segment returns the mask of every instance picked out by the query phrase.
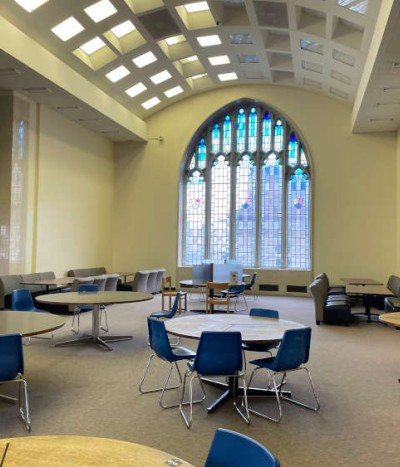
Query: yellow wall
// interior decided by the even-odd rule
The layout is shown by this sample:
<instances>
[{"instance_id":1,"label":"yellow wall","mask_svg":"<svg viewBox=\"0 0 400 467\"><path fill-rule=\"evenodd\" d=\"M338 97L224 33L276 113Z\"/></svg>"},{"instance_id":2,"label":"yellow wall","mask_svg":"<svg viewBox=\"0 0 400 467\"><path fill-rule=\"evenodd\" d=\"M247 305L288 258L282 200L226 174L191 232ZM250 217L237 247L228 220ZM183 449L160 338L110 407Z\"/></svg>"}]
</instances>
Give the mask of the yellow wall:
<instances>
[{"instance_id":1,"label":"yellow wall","mask_svg":"<svg viewBox=\"0 0 400 467\"><path fill-rule=\"evenodd\" d=\"M293 88L274 86L237 86L204 93L175 104L147 119L149 137L164 136L164 142L150 141L146 144L129 144L117 145L115 156L115 180L116 198L115 213L114 266L133 270L163 266L175 276L176 270L178 223L178 178L183 155L192 135L207 117L224 105L242 97L256 98L276 108L296 125L308 145L313 163L314 216L313 243L313 269L308 276L325 271L334 282L345 276L365 276L383 280L396 271L395 245L396 238L396 135L392 133L354 135L350 133L351 108L325 96ZM269 273L264 280L278 276L281 282L297 283L284 278L281 273ZM302 283L307 284L309 279L303 278Z\"/></svg>"},{"instance_id":2,"label":"yellow wall","mask_svg":"<svg viewBox=\"0 0 400 467\"><path fill-rule=\"evenodd\" d=\"M37 187L37 235L33 235L32 255L33 259L32 271L54 271L57 276L64 275L68 269L84 267L103 266L112 269L112 215L114 199L113 179L114 175L113 152L113 143L46 108L41 106L36 153L38 170Z\"/></svg>"}]
</instances>

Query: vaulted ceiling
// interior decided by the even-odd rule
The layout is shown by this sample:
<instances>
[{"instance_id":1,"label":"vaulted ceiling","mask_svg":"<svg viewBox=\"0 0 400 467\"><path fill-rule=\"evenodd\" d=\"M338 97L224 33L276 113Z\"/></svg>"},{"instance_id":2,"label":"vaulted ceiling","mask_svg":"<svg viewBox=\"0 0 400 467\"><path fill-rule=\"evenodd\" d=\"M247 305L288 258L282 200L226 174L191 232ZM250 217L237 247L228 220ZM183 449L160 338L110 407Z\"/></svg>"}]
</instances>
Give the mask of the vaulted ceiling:
<instances>
[{"instance_id":1,"label":"vaulted ceiling","mask_svg":"<svg viewBox=\"0 0 400 467\"><path fill-rule=\"evenodd\" d=\"M400 53L399 2L395 0L233 0L182 1L178 0L1 0L0 5L0 89L24 94L115 141L146 140L146 118L172 103L194 94L219 87L241 84L265 84L293 86L324 94L353 107L352 132L396 131L400 124Z\"/></svg>"}]
</instances>

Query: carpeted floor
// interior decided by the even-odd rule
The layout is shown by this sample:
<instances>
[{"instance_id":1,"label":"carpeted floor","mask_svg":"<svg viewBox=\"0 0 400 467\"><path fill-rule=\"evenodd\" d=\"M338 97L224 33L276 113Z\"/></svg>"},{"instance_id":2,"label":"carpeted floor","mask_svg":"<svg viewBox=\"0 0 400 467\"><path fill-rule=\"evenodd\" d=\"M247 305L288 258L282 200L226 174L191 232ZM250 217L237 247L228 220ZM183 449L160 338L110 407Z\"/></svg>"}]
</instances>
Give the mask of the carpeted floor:
<instances>
[{"instance_id":1,"label":"carpeted floor","mask_svg":"<svg viewBox=\"0 0 400 467\"><path fill-rule=\"evenodd\" d=\"M284 402L282 423L278 424L253 416L251 425L247 426L234 411L231 404L226 404L210 416L201 405L195 406L193 427L188 431L176 409L163 410L159 407L157 394L141 395L137 389L150 351L146 342L147 332L146 316L151 312L160 309L160 296L151 301L137 304L115 305L107 308L112 333L134 334L134 340L114 343L112 353L90 346L55 348L53 343L71 337L70 325L71 317L66 315L66 326L55 333L54 340L32 339L30 345L24 346L25 360L25 375L28 380L31 410L32 430L29 434L16 416L16 408L0 401L0 437L71 434L121 439L149 445L180 457L199 467L203 464L216 428L224 427L245 433L263 443L280 459L282 466L398 466L398 437L400 422L400 332L383 324L366 322L362 317L349 327L323 325L315 326L312 299L306 298L261 296L256 302L249 300L250 306L278 309L281 317L310 325L313 329L309 367L320 399L321 408L318 414ZM287 387L300 397L308 397L308 386L298 379L289 377ZM153 381L161 381L165 374L166 364L157 360L158 377ZM81 329L90 329L90 314L81 318ZM207 401L211 401L219 392L209 388ZM181 340L181 344L195 348L197 341ZM198 308L199 304L189 303L191 307ZM179 392L168 397L179 397ZM265 402L272 406L273 400Z\"/></svg>"}]
</instances>

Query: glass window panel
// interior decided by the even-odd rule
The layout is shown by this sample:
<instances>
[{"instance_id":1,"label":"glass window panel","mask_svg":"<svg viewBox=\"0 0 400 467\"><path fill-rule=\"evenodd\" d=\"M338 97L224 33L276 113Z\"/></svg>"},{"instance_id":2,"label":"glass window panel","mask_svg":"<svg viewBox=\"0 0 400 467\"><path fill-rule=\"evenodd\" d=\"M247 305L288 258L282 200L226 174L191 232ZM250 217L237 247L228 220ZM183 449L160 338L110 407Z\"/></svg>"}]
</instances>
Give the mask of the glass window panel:
<instances>
[{"instance_id":1,"label":"glass window panel","mask_svg":"<svg viewBox=\"0 0 400 467\"><path fill-rule=\"evenodd\" d=\"M240 109L237 116L237 125L236 146L236 151L241 152L245 150L245 142L246 120L246 116L244 110L245 109Z\"/></svg>"},{"instance_id":2,"label":"glass window panel","mask_svg":"<svg viewBox=\"0 0 400 467\"><path fill-rule=\"evenodd\" d=\"M298 142L297 142L295 134L292 134L289 140L288 145L288 165L292 167L296 166L297 164L297 154Z\"/></svg>"},{"instance_id":3,"label":"glass window panel","mask_svg":"<svg viewBox=\"0 0 400 467\"><path fill-rule=\"evenodd\" d=\"M186 188L186 208L185 231L185 239L184 260L185 264L199 264L204 260L205 242L204 230L205 228L205 185L203 177L199 171L195 171L189 179Z\"/></svg>"},{"instance_id":4,"label":"glass window panel","mask_svg":"<svg viewBox=\"0 0 400 467\"><path fill-rule=\"evenodd\" d=\"M252 108L249 115L248 141L248 149L251 153L252 152L256 151L257 147L258 127L257 125L258 121L257 112L255 108Z\"/></svg>"},{"instance_id":5,"label":"glass window panel","mask_svg":"<svg viewBox=\"0 0 400 467\"><path fill-rule=\"evenodd\" d=\"M283 128L281 120L277 120L274 130L274 147L275 151L281 151L283 148Z\"/></svg>"},{"instance_id":6,"label":"glass window panel","mask_svg":"<svg viewBox=\"0 0 400 467\"><path fill-rule=\"evenodd\" d=\"M249 155L245 155L239 162L237 169L236 196L236 233L235 237L236 241L236 253L235 258L245 267L251 267L256 263L255 259L256 249L255 245L256 237L256 168Z\"/></svg>"},{"instance_id":7,"label":"glass window panel","mask_svg":"<svg viewBox=\"0 0 400 467\"><path fill-rule=\"evenodd\" d=\"M195 168L196 164L196 155L194 154L191 159L190 166L189 164L189 169L192 170Z\"/></svg>"},{"instance_id":8,"label":"glass window panel","mask_svg":"<svg viewBox=\"0 0 400 467\"><path fill-rule=\"evenodd\" d=\"M262 128L262 150L266 152L270 151L271 149L271 128L272 124L271 117L269 113L266 113L264 116Z\"/></svg>"},{"instance_id":9,"label":"glass window panel","mask_svg":"<svg viewBox=\"0 0 400 467\"><path fill-rule=\"evenodd\" d=\"M221 262L230 257L229 239L230 235L230 169L228 162L224 156L219 156L216 161L211 170L211 194L212 192L211 205L210 234L210 260L216 262Z\"/></svg>"},{"instance_id":10,"label":"glass window panel","mask_svg":"<svg viewBox=\"0 0 400 467\"><path fill-rule=\"evenodd\" d=\"M198 166L200 169L204 169L206 165L206 152L207 150L204 138L202 138L198 146Z\"/></svg>"},{"instance_id":11,"label":"glass window panel","mask_svg":"<svg viewBox=\"0 0 400 467\"><path fill-rule=\"evenodd\" d=\"M308 167L308 163L306 155L303 148L301 148L300 151L300 164L304 167Z\"/></svg>"},{"instance_id":12,"label":"glass window panel","mask_svg":"<svg viewBox=\"0 0 400 467\"><path fill-rule=\"evenodd\" d=\"M220 128L218 123L215 123L212 130L211 135L211 151L212 153L216 153L220 151Z\"/></svg>"},{"instance_id":13,"label":"glass window panel","mask_svg":"<svg viewBox=\"0 0 400 467\"><path fill-rule=\"evenodd\" d=\"M231 130L232 124L231 119L229 115L226 115L224 119L223 132L223 151L226 152L230 152L231 150Z\"/></svg>"}]
</instances>

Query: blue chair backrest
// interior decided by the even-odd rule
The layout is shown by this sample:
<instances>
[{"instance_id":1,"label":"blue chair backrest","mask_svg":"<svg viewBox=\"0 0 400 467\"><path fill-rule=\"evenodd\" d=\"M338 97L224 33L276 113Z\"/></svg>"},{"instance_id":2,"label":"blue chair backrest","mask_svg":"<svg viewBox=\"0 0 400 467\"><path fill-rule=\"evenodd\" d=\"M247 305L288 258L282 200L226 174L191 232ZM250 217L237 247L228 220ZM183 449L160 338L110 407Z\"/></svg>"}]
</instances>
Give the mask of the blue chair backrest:
<instances>
[{"instance_id":1,"label":"blue chair backrest","mask_svg":"<svg viewBox=\"0 0 400 467\"><path fill-rule=\"evenodd\" d=\"M164 318L173 318L177 312L179 304L180 296L181 298L181 293L179 292L177 292L173 305L170 311L170 312L165 314Z\"/></svg>"},{"instance_id":2,"label":"blue chair backrest","mask_svg":"<svg viewBox=\"0 0 400 467\"><path fill-rule=\"evenodd\" d=\"M246 286L250 288L250 287L254 286L256 279L257 273L255 273L257 272L253 273L251 280L249 284L246 284Z\"/></svg>"},{"instance_id":3,"label":"blue chair backrest","mask_svg":"<svg viewBox=\"0 0 400 467\"><path fill-rule=\"evenodd\" d=\"M11 306L12 310L19 311L36 311L30 290L25 288L17 289L12 291L12 295L11 300L12 301Z\"/></svg>"},{"instance_id":4,"label":"blue chair backrest","mask_svg":"<svg viewBox=\"0 0 400 467\"><path fill-rule=\"evenodd\" d=\"M87 293L89 292L94 293L99 291L99 288L97 284L80 284L78 287L78 293Z\"/></svg>"},{"instance_id":5,"label":"blue chair backrest","mask_svg":"<svg viewBox=\"0 0 400 467\"><path fill-rule=\"evenodd\" d=\"M22 338L21 334L5 334L0 336L0 381L8 381L14 379L17 375L19 373L23 374L24 370L24 362L23 355Z\"/></svg>"},{"instance_id":6,"label":"blue chair backrest","mask_svg":"<svg viewBox=\"0 0 400 467\"><path fill-rule=\"evenodd\" d=\"M245 435L229 430L218 428L216 432L204 467L279 467L280 464L277 458L264 446L255 440Z\"/></svg>"},{"instance_id":7,"label":"blue chair backrest","mask_svg":"<svg viewBox=\"0 0 400 467\"><path fill-rule=\"evenodd\" d=\"M256 316L270 318L279 319L279 312L276 310L268 309L256 308L252 308L249 313L250 316Z\"/></svg>"},{"instance_id":8,"label":"blue chair backrest","mask_svg":"<svg viewBox=\"0 0 400 467\"><path fill-rule=\"evenodd\" d=\"M283 371L297 368L302 364L307 362L309 358L310 345L311 339L311 328L305 327L306 328L293 329L285 331L276 356L274 360L274 371Z\"/></svg>"},{"instance_id":9,"label":"blue chair backrest","mask_svg":"<svg viewBox=\"0 0 400 467\"><path fill-rule=\"evenodd\" d=\"M172 351L171 347L165 327L164 320L148 317L148 330L149 336L150 346L157 356L161 359L168 361L175 361L175 356Z\"/></svg>"},{"instance_id":10,"label":"blue chair backrest","mask_svg":"<svg viewBox=\"0 0 400 467\"><path fill-rule=\"evenodd\" d=\"M201 335L194 362L193 369L202 375L232 375L241 370L243 365L242 354L242 341L240 332L216 332L204 331Z\"/></svg>"}]
</instances>

